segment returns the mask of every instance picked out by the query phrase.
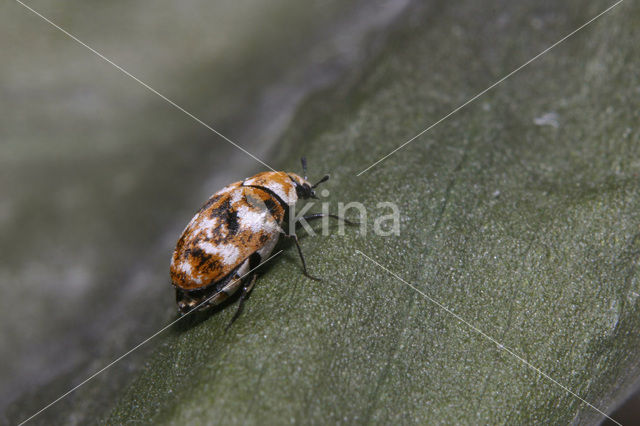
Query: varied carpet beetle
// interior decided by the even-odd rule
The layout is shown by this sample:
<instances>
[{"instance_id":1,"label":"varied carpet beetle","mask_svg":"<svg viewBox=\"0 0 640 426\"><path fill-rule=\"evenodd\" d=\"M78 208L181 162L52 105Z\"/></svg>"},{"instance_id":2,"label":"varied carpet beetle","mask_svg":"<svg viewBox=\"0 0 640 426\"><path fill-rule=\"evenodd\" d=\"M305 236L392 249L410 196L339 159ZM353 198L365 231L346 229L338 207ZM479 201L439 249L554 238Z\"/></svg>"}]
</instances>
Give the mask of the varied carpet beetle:
<instances>
[{"instance_id":1,"label":"varied carpet beetle","mask_svg":"<svg viewBox=\"0 0 640 426\"><path fill-rule=\"evenodd\" d=\"M230 296L242 289L239 307L234 319L239 315L244 301L254 286L257 275L251 271L270 255L282 234L295 240L305 275L309 276L304 258L294 230L284 231L283 224L288 223L290 210L299 199L317 198L314 191L315 187L328 179L328 174L312 186L306 179L306 160L302 158L304 178L294 173L280 172L265 172L231 184L214 194L210 198L191 220L178 241L171 260L170 273L180 314L185 314L195 307L204 308L222 303ZM307 216L301 219L314 219L326 216L320 213ZM329 217L344 220L334 214Z\"/></svg>"}]
</instances>

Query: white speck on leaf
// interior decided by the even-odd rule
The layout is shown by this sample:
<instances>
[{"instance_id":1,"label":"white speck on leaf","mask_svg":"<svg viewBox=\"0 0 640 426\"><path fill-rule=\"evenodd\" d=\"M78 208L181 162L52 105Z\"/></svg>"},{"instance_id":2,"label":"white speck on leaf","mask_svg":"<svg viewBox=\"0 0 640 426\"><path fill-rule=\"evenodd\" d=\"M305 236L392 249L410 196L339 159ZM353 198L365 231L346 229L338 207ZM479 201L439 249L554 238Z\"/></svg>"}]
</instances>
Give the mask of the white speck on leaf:
<instances>
[{"instance_id":1,"label":"white speck on leaf","mask_svg":"<svg viewBox=\"0 0 640 426\"><path fill-rule=\"evenodd\" d=\"M534 118L534 124L541 126L551 126L555 128L559 128L559 117L557 113L553 112L549 112L544 114L539 117Z\"/></svg>"}]
</instances>

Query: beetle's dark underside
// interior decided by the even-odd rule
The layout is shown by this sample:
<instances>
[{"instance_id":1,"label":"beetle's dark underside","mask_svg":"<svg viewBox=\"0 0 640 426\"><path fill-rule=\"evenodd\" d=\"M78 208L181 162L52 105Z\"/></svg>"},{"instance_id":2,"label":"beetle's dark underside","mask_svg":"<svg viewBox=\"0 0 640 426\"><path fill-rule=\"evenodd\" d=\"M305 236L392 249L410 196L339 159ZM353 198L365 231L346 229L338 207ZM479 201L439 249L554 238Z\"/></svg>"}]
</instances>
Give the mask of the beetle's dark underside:
<instances>
[{"instance_id":1,"label":"beetle's dark underside","mask_svg":"<svg viewBox=\"0 0 640 426\"><path fill-rule=\"evenodd\" d=\"M243 277L238 276L238 271L245 262L245 260L232 270L223 278L202 288L194 290L186 290L176 287L176 301L178 305L180 314L183 315L202 304L199 309L205 309L210 306L220 305L240 289L247 286L245 285L255 278L256 273L252 272ZM262 257L257 253L253 253L249 258L249 265L250 271L259 265ZM224 288L234 280L242 280L233 292L227 292Z\"/></svg>"}]
</instances>

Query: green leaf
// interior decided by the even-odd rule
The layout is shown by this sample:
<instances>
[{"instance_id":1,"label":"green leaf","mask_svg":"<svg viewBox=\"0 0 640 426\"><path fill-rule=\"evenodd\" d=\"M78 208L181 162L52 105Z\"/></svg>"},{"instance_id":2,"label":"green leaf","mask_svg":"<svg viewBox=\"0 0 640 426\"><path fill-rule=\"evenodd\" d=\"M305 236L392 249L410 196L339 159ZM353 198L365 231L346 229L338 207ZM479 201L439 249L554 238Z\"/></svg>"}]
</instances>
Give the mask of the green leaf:
<instances>
[{"instance_id":1,"label":"green leaf","mask_svg":"<svg viewBox=\"0 0 640 426\"><path fill-rule=\"evenodd\" d=\"M626 1L361 175L356 175L611 5L605 2L513 2L491 6L484 2L414 4L382 46L361 70L305 101L280 143L271 164L299 172L298 159L306 155L312 180L330 172L327 201L335 213L339 203L360 202L367 208L366 229L332 226L330 235L300 236L310 272L324 279L318 283L304 277L295 248L290 245L264 269L241 317L225 332L236 306L187 318L156 338L148 360L101 421L110 424L137 422L182 424L377 423L595 423L618 404L639 381L640 207L640 78L634 67L640 61L637 36L639 5ZM400 235L380 236L373 233L375 218L390 213L380 202L394 202L400 210ZM110 383L126 383L120 373Z\"/></svg>"},{"instance_id":2,"label":"green leaf","mask_svg":"<svg viewBox=\"0 0 640 426\"><path fill-rule=\"evenodd\" d=\"M330 172L328 201L335 212L338 202L360 201L367 208L366 235L351 227L340 236L335 225L330 235L300 238L311 272L324 278L319 284L303 277L295 250L290 245L263 273L240 319L224 334L234 307L169 331L145 368L123 394L106 422L229 423L359 423L596 422L602 415L570 392L608 413L638 380L640 227L640 135L637 129L640 82L631 65L639 61L637 43L638 6L626 2L360 176L356 174L607 7L603 2L539 5L535 2L511 4L503 11L472 2L415 10L360 76L307 100L281 143L278 164L297 171L297 159L305 153L313 177ZM400 236L374 236L373 218L390 212L376 203L396 202L401 212ZM424 293L424 297L356 251L361 251Z\"/></svg>"}]
</instances>

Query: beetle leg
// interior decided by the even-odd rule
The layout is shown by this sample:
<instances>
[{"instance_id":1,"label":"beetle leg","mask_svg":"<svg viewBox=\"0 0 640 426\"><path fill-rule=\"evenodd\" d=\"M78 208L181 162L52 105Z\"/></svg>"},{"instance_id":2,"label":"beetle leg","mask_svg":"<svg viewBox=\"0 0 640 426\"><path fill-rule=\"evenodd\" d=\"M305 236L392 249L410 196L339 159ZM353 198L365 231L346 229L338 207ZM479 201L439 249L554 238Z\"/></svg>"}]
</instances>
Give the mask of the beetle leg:
<instances>
[{"instance_id":1,"label":"beetle leg","mask_svg":"<svg viewBox=\"0 0 640 426\"><path fill-rule=\"evenodd\" d=\"M296 245L298 253L302 262L304 275L313 280L317 281L321 281L321 279L313 276L309 274L307 269L305 259L304 257L296 234L283 234L287 237L293 239Z\"/></svg>"},{"instance_id":2,"label":"beetle leg","mask_svg":"<svg viewBox=\"0 0 640 426\"><path fill-rule=\"evenodd\" d=\"M253 273L249 280L247 285L243 286L242 292L240 296L239 304L237 309L231 320L227 326L225 332L231 326L240 315L244 307L245 300L247 299L255 284L257 278L257 274Z\"/></svg>"}]
</instances>

